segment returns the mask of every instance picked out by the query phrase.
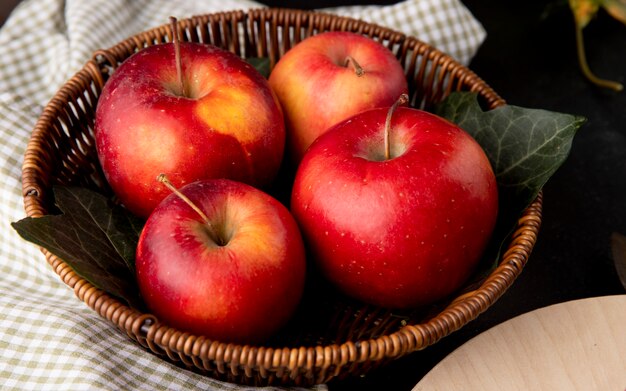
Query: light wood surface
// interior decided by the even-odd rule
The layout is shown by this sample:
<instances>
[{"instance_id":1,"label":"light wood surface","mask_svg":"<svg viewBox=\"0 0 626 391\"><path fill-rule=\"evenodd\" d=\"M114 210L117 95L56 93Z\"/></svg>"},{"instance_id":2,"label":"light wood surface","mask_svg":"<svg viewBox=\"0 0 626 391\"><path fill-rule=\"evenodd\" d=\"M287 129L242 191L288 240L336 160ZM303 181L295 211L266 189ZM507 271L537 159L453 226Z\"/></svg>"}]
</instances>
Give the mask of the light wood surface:
<instances>
[{"instance_id":1,"label":"light wood surface","mask_svg":"<svg viewBox=\"0 0 626 391\"><path fill-rule=\"evenodd\" d=\"M413 391L504 390L579 390L584 391L603 390L626 391L626 294L577 300L559 304L536 310L509 320L477 336L460 347L439 363L414 387Z\"/></svg>"}]
</instances>

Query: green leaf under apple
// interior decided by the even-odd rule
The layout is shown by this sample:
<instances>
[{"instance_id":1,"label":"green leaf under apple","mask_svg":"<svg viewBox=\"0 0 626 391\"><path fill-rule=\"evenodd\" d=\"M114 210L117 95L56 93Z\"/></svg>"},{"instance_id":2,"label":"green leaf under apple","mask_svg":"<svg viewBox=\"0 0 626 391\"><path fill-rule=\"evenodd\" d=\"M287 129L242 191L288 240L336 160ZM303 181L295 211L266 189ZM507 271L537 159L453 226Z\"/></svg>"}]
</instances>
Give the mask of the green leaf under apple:
<instances>
[{"instance_id":1,"label":"green leaf under apple","mask_svg":"<svg viewBox=\"0 0 626 391\"><path fill-rule=\"evenodd\" d=\"M502 106L488 111L482 111L475 93L457 92L452 94L436 108L435 113L453 122L472 135L483 148L491 162L500 189L500 200L510 206L517 215L535 198L548 180L565 161L569 154L575 133L586 120L584 117L538 109L532 109L509 105Z\"/></svg>"},{"instance_id":2,"label":"green leaf under apple","mask_svg":"<svg viewBox=\"0 0 626 391\"><path fill-rule=\"evenodd\" d=\"M63 214L57 215L46 215L38 218L28 217L12 224L13 228L26 240L45 248L55 255L63 259L74 271L97 287L136 306L140 304L135 278L135 250L144 222L119 205L115 205L105 196L89 189L78 187L55 186L53 190L56 205Z\"/></svg>"}]
</instances>

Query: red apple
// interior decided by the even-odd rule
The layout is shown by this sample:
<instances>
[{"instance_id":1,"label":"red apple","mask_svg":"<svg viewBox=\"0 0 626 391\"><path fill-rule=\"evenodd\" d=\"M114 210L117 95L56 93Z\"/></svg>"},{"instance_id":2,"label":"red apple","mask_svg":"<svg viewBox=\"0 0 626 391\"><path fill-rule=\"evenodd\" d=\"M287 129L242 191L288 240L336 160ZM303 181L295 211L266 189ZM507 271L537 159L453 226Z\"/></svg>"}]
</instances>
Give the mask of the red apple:
<instances>
[{"instance_id":1,"label":"red apple","mask_svg":"<svg viewBox=\"0 0 626 391\"><path fill-rule=\"evenodd\" d=\"M291 49L278 61L269 78L270 85L278 97L284 111L287 128L287 147L293 161L297 163L311 143L333 125L359 112L372 108L392 105L399 95L408 91L407 83L402 66L390 50L372 39L356 33L335 31L319 34L306 38Z\"/></svg>"},{"instance_id":2,"label":"red apple","mask_svg":"<svg viewBox=\"0 0 626 391\"><path fill-rule=\"evenodd\" d=\"M198 179L217 178L228 178L261 187L270 183L277 173L282 159L285 140L284 122L281 110L266 80L251 66L235 55L213 46L195 43L180 43L181 72L184 88L179 84L174 44L165 44L148 47L128 58L113 74L105 85L98 103L95 121L95 129L97 152L106 177L114 192L129 210L142 217L147 217L154 207L168 194L168 189L154 184L154 178L161 172L167 173L173 183L179 187Z\"/></svg>"},{"instance_id":3,"label":"red apple","mask_svg":"<svg viewBox=\"0 0 626 391\"><path fill-rule=\"evenodd\" d=\"M412 308L439 300L457 290L474 270L490 238L496 221L498 202L496 179L484 151L470 135L450 122L427 112L408 108L398 108L392 117L389 141L390 157L385 156L384 130L388 108L378 108L361 113L339 124L316 140L305 155L298 169L293 189L291 207L313 256L325 276L347 294L368 303L391 308Z\"/></svg>"},{"instance_id":4,"label":"red apple","mask_svg":"<svg viewBox=\"0 0 626 391\"><path fill-rule=\"evenodd\" d=\"M301 298L305 277L305 259L303 243L296 223L286 207L265 193L246 184L224 179L196 181L183 187L179 191L201 211L196 211L178 195L172 193L158 205L148 219L139 239L136 257L136 270L140 291L151 312L161 321L179 329L221 341L243 343L263 341L274 333L290 319Z\"/></svg>"}]
</instances>

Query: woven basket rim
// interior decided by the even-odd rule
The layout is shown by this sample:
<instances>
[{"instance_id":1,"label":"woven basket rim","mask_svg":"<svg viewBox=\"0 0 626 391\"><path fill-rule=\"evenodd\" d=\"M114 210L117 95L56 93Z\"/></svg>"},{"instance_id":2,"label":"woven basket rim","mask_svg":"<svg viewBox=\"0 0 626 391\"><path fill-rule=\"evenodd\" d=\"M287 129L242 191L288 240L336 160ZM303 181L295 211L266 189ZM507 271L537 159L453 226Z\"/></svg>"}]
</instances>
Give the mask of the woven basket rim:
<instances>
[{"instance_id":1,"label":"woven basket rim","mask_svg":"<svg viewBox=\"0 0 626 391\"><path fill-rule=\"evenodd\" d=\"M457 297L439 313L425 322L417 324L408 324L389 334L376 338L332 344L295 347L274 347L241 345L216 341L182 332L159 323L153 314L139 312L99 289L75 273L64 261L42 248L47 260L66 285L73 289L78 297L99 314L127 333L129 337L153 352L190 367L215 370L220 373L230 372L235 376L251 376L257 370L262 378L274 376L279 379L292 380L301 375L305 377L306 384L322 383L337 376L348 367L355 369L370 362L380 362L398 358L431 345L474 319L488 308L507 290L522 271L536 241L541 221L543 195L541 191L518 220L517 228L496 269L475 289ZM128 38L107 49L95 51L93 56L75 76L66 82L50 101L35 125L24 156L22 189L26 214L36 218L47 213L41 196L50 185L45 174L48 167L42 164L47 161L40 156L46 145L43 135L73 94L82 89L79 80L88 79L101 89L105 82L101 72L103 62L114 68L127 53L142 45L142 39L156 39L168 34L168 25L164 24ZM327 19L333 26L379 32L388 37L393 37L403 49L409 45L418 46L424 55L424 60L455 67L478 94L486 98L491 107L505 105L504 100L474 73L444 53L417 39L391 29L351 18L314 11L303 11L284 8L261 8L244 12L239 10L199 15L179 20L182 29L198 23L245 23L259 19L277 24L289 18L308 22L313 18ZM257 53L272 56L272 47L257 46ZM218 364L206 363L211 360Z\"/></svg>"}]
</instances>

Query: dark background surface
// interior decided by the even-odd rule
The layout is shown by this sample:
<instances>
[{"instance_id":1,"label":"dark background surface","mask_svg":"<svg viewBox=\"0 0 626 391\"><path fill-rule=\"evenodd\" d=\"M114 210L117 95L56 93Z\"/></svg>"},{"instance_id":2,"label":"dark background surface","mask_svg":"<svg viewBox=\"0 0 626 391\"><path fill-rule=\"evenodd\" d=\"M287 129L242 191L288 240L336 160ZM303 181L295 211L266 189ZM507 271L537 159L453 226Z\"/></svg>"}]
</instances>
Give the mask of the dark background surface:
<instances>
[{"instance_id":1,"label":"dark background surface","mask_svg":"<svg viewBox=\"0 0 626 391\"><path fill-rule=\"evenodd\" d=\"M431 347L398 360L365 376L329 383L330 390L358 389L365 390L409 390L438 362L469 339L490 328L517 315L552 304L583 298L626 293L619 281L611 255L610 238L612 232L626 233L626 210L623 205L626 187L626 92L616 93L594 87L582 77L577 63L573 20L565 0L520 2L487 0L464 0L466 5L487 30L488 37L469 67L486 81L510 104L582 115L588 119L575 138L570 157L544 188L544 219L537 244L523 273L502 298L476 320ZM601 11L584 31L589 66L597 75L626 83L626 27ZM390 4L396 1L266 1L266 5L308 9L328 6L366 3ZM0 22L4 21L11 9L19 1L3 0L0 6Z\"/></svg>"}]
</instances>

